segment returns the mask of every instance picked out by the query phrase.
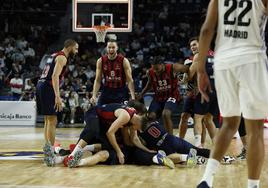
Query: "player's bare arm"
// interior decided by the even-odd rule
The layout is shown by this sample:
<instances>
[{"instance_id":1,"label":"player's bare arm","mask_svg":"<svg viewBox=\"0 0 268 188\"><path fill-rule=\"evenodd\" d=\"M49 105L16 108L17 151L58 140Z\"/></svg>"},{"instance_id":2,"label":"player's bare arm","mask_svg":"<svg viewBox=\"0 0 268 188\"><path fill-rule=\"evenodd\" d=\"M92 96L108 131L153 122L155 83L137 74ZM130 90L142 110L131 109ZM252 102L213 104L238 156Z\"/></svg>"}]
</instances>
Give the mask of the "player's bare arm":
<instances>
[{"instance_id":1,"label":"player's bare arm","mask_svg":"<svg viewBox=\"0 0 268 188\"><path fill-rule=\"evenodd\" d=\"M135 94L134 81L132 77L132 70L129 62L127 58L124 58L123 63L123 67L125 72L126 78L127 84L128 82L128 87L130 92L131 98L132 99L134 100L135 98Z\"/></svg>"},{"instance_id":2,"label":"player's bare arm","mask_svg":"<svg viewBox=\"0 0 268 188\"><path fill-rule=\"evenodd\" d=\"M119 160L120 164L124 164L124 155L121 150L116 140L115 135L115 134L119 128L123 128L123 126L127 124L129 122L130 118L130 117L127 111L123 109L117 109L114 114L117 118L112 124L106 134L107 137L111 145L112 145L115 150L117 154L117 156Z\"/></svg>"},{"instance_id":3,"label":"player's bare arm","mask_svg":"<svg viewBox=\"0 0 268 188\"><path fill-rule=\"evenodd\" d=\"M264 5L265 5L266 9L266 14L268 17L268 5L267 7L268 3L268 0L262 0Z\"/></svg>"},{"instance_id":4,"label":"player's bare arm","mask_svg":"<svg viewBox=\"0 0 268 188\"><path fill-rule=\"evenodd\" d=\"M54 108L55 108L57 112L62 111L62 102L60 97L59 86L59 77L61 73L64 66L66 65L67 61L66 57L62 55L58 55L60 56L57 56L55 61L56 61L55 67L52 76L52 82L53 88L55 95L55 104Z\"/></svg>"},{"instance_id":5,"label":"player's bare arm","mask_svg":"<svg viewBox=\"0 0 268 188\"><path fill-rule=\"evenodd\" d=\"M101 85L102 71L102 60L100 57L97 61L96 66L96 74L94 82L92 94L92 99L91 97L90 101L94 106L96 103L96 101L97 95Z\"/></svg>"},{"instance_id":6,"label":"player's bare arm","mask_svg":"<svg viewBox=\"0 0 268 188\"><path fill-rule=\"evenodd\" d=\"M135 130L132 128L130 128L130 134L131 140L135 146L143 150L144 151L151 153L156 153L156 151L148 149L143 143L142 145L142 143L139 137L138 138L137 130Z\"/></svg>"},{"instance_id":7,"label":"player's bare arm","mask_svg":"<svg viewBox=\"0 0 268 188\"><path fill-rule=\"evenodd\" d=\"M145 87L143 89L141 93L139 94L138 99L139 101L145 94L145 93L149 91L152 87L152 83L149 75L149 71L147 71L147 76L148 80Z\"/></svg>"},{"instance_id":8,"label":"player's bare arm","mask_svg":"<svg viewBox=\"0 0 268 188\"><path fill-rule=\"evenodd\" d=\"M211 0L208 9L206 19L201 29L199 39L199 53L197 61L198 62L197 66L198 80L198 85L200 93L201 93L204 100L209 101L209 98L207 92L211 92L211 88L210 83L208 76L206 72L205 66L207 53L210 47L211 42L213 37L214 36L217 23L218 15L218 1L216 0Z\"/></svg>"},{"instance_id":9,"label":"player's bare arm","mask_svg":"<svg viewBox=\"0 0 268 188\"><path fill-rule=\"evenodd\" d=\"M174 65L173 63L173 72L176 73L187 73L189 70L189 66L184 65L179 63L175 63Z\"/></svg>"},{"instance_id":10,"label":"player's bare arm","mask_svg":"<svg viewBox=\"0 0 268 188\"><path fill-rule=\"evenodd\" d=\"M188 76L188 81L193 79L193 78L197 72L197 65L198 67L197 63L198 65L197 59L198 61L198 54L199 53L195 54L193 58L193 62L189 69Z\"/></svg>"}]
</instances>

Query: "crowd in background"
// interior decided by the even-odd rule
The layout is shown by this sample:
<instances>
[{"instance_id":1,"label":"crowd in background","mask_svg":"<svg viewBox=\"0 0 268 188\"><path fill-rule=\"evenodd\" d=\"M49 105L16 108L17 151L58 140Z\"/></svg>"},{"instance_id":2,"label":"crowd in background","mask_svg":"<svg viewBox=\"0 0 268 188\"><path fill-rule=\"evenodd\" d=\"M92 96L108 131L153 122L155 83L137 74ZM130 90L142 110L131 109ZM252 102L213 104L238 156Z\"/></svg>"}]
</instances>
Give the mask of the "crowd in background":
<instances>
[{"instance_id":1,"label":"crowd in background","mask_svg":"<svg viewBox=\"0 0 268 188\"><path fill-rule=\"evenodd\" d=\"M39 78L41 71L39 67L42 58L44 54L53 52L50 47L57 42L61 34L61 31L59 26L60 20L66 13L66 8L70 2L59 0L14 0L10 1L3 1L0 10L0 87L0 100L35 100L35 86ZM155 55L161 55L165 63L183 63L183 60L192 55L188 45L189 38L198 35L200 27L204 18L205 8L208 5L200 0L169 0L168 2L163 0L146 0L144 1L134 1L134 10L133 31L130 33L124 33L117 36L119 48L119 52L126 56L131 63L136 92L140 92L147 82L146 71L150 66L150 62ZM73 35L75 40L79 43L79 54L67 66L67 74L61 87L61 94L64 104L64 110L59 116L59 123L72 123L84 121L79 115L90 96L95 76L96 60L105 53L106 44L96 44L94 33L77 33ZM60 49L52 49L55 51Z\"/></svg>"}]
</instances>

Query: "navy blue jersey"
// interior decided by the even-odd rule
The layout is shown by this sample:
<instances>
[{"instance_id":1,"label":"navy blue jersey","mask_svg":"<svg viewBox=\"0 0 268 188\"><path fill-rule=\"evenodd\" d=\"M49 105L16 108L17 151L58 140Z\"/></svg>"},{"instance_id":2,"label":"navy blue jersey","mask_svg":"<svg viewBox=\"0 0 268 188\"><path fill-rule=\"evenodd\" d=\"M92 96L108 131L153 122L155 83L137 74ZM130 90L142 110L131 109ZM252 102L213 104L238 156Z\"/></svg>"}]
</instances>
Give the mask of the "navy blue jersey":
<instances>
[{"instance_id":1,"label":"navy blue jersey","mask_svg":"<svg viewBox=\"0 0 268 188\"><path fill-rule=\"evenodd\" d=\"M66 57L63 51L58 51L60 52L57 52L53 54L52 54L50 58L48 58L42 73L40 79L40 80L44 80L50 83L51 83L52 79L52 77L56 63L56 61L55 60L57 56L62 55ZM61 82L64 78L64 75L66 71L66 66L64 66L59 77L59 81ZM68 63L67 61L66 65Z\"/></svg>"},{"instance_id":2,"label":"navy blue jersey","mask_svg":"<svg viewBox=\"0 0 268 188\"><path fill-rule=\"evenodd\" d=\"M209 51L207 57L206 65L206 69L211 85L213 90L215 90L214 87L215 89L214 78L214 53L213 51Z\"/></svg>"},{"instance_id":3,"label":"navy blue jersey","mask_svg":"<svg viewBox=\"0 0 268 188\"><path fill-rule=\"evenodd\" d=\"M159 123L160 122L152 122L143 132L138 135L146 142L146 146L149 148L155 148L161 145L165 139L165 138L168 134L165 130Z\"/></svg>"}]
</instances>

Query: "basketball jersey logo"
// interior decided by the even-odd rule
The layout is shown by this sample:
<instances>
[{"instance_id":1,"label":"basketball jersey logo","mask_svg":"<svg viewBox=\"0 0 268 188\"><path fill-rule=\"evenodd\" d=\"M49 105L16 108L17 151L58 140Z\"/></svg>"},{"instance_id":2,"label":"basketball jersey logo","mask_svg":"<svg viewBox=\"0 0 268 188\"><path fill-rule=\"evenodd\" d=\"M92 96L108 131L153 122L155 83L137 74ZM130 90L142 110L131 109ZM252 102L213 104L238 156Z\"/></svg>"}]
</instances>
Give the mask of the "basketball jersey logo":
<instances>
[{"instance_id":1,"label":"basketball jersey logo","mask_svg":"<svg viewBox=\"0 0 268 188\"><path fill-rule=\"evenodd\" d=\"M153 126L148 129L148 133L155 138L158 138L161 134L160 130Z\"/></svg>"}]
</instances>

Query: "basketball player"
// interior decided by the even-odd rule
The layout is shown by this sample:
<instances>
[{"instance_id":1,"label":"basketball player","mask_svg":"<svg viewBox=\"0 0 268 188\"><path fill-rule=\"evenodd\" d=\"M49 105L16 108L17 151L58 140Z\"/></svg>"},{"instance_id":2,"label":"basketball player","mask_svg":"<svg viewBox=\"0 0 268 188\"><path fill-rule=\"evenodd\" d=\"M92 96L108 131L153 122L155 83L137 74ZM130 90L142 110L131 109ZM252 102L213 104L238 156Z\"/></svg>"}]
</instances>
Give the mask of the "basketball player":
<instances>
[{"instance_id":1,"label":"basketball player","mask_svg":"<svg viewBox=\"0 0 268 188\"><path fill-rule=\"evenodd\" d=\"M219 115L219 111L218 104L215 87L214 80L214 72L213 68L214 64L214 55L213 51L209 50L207 54L206 63L206 70L208 74L210 83L211 83L213 93L212 91L210 94L210 101L208 102L202 100L200 91L196 93L194 104L194 120L195 146L199 147L203 147L203 143L201 142L201 138L204 134L206 131L205 129L207 128L212 141L216 133L216 127L213 120L213 117ZM192 78L196 74L196 70L197 64L196 59L198 58L198 54L199 46L198 38L196 37L197 38L192 38L190 44L195 50L195 54L193 58L193 64L190 68L190 71L191 75L189 75L189 79L193 79L196 80L196 77Z\"/></svg>"},{"instance_id":2,"label":"basketball player","mask_svg":"<svg viewBox=\"0 0 268 188\"><path fill-rule=\"evenodd\" d=\"M71 39L67 39L64 43L64 47L62 50L51 55L51 57L47 59L47 61L41 76L37 84L37 94L36 92L37 100L37 107L39 114L44 115L44 132L45 140L44 153L46 158L51 152L51 145L54 146L55 137L55 133L57 122L57 112L62 111L62 100L60 96L59 87L60 83L63 79L66 68L68 62L68 58L74 57L78 52L78 43Z\"/></svg>"},{"instance_id":3,"label":"basketball player","mask_svg":"<svg viewBox=\"0 0 268 188\"><path fill-rule=\"evenodd\" d=\"M156 121L152 122L148 122L145 118L141 125L136 125L132 126L134 133L131 134L137 134L136 132L138 131L138 134L144 142L146 147L153 150L163 150L169 158L173 160L174 163L186 162L189 163L197 163L202 164L202 160L197 160L199 159L203 159L199 157L209 158L210 150L208 149L200 148L196 147L183 139L171 134L167 133L163 127ZM235 159L229 156L223 156L222 162L226 164L231 164Z\"/></svg>"},{"instance_id":4,"label":"basketball player","mask_svg":"<svg viewBox=\"0 0 268 188\"><path fill-rule=\"evenodd\" d=\"M138 98L142 98L147 91L152 87L155 94L153 100L150 105L149 110L149 115L151 119L157 119L162 114L163 119L165 128L168 133L173 134L173 125L171 117L173 111L179 108L179 103L181 99L178 88L178 79L176 73L182 72L187 73L190 67L178 63L174 64L163 64L161 56L155 56L152 62L152 68L150 68L147 74L148 79L147 83L145 87L140 94Z\"/></svg>"},{"instance_id":5,"label":"basketball player","mask_svg":"<svg viewBox=\"0 0 268 188\"><path fill-rule=\"evenodd\" d=\"M183 110L181 114L180 121L178 129L179 129L179 134L177 135L181 138L184 138L188 128L188 120L194 113L194 106L196 94L198 90L196 80L194 79L189 80L189 74L188 76L185 72L183 80L186 82L187 86L187 90L186 95L184 98L183 106ZM194 42L196 41L195 38L193 38L189 40L190 49L191 49L193 55L195 55L197 52L198 54L198 43ZM190 67L192 65L193 57L189 57L191 58L185 60L184 65L186 65Z\"/></svg>"},{"instance_id":6,"label":"basketball player","mask_svg":"<svg viewBox=\"0 0 268 188\"><path fill-rule=\"evenodd\" d=\"M99 105L113 103L122 103L129 100L128 93L126 86L126 81L130 92L131 97L134 101L135 97L134 82L132 76L132 72L130 64L127 58L126 58L120 54L117 54L118 46L116 40L110 40L107 44L107 55L103 56L97 60L96 71L96 75L93 87L92 97L90 100L91 103L95 105L97 96L99 90L101 85L102 77L103 76L104 81L102 93L99 97L98 102Z\"/></svg>"},{"instance_id":7,"label":"basketball player","mask_svg":"<svg viewBox=\"0 0 268 188\"><path fill-rule=\"evenodd\" d=\"M127 134L123 133L129 129L124 129L126 126L140 124L141 120L141 115L137 114L137 111L141 113L146 109L143 104L139 103L140 102L131 101L132 104L128 104L128 106L122 104L114 103L104 105L96 107L96 113L99 120L99 131L95 128L90 128L86 129L81 133L79 141L75 148L68 158L68 167L74 167L78 165L83 153L82 150L86 145L95 141L97 136L98 141L102 144L102 149L108 151L108 157L106 160L107 164L125 164L125 156L127 161L132 151L130 148L125 146L126 141L128 138L123 135L129 135ZM150 161L156 155L155 152L146 148L141 142L136 144L139 149L148 153L141 152L135 151L135 153L140 154ZM158 162L170 167L170 168L174 168L174 164L165 156L161 155L157 155L158 161L154 160L153 162ZM85 116L91 115L90 113ZM91 124L88 121L87 124ZM142 162L139 163L142 164Z\"/></svg>"},{"instance_id":8,"label":"basketball player","mask_svg":"<svg viewBox=\"0 0 268 188\"><path fill-rule=\"evenodd\" d=\"M268 11L268 0L243 0L239 1L235 0L231 1L227 0L223 1L211 0L208 9L206 20L202 27L200 34L198 65L198 84L200 92L206 101L210 100L208 94L211 90L209 79L205 68L206 56L216 28L217 28L217 34L215 52L215 65L214 63L216 88L220 110L223 118L223 124L216 136L214 146L203 177L198 187L211 187L213 183L213 177L219 167L219 161L226 151L239 125L241 113L244 118L248 140L247 160L248 168L248 188L258 188L260 176L264 159L263 122L264 118L268 116L268 84L267 86L268 75L266 50L264 38L264 31L266 23Z\"/></svg>"}]
</instances>

